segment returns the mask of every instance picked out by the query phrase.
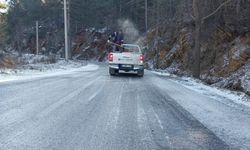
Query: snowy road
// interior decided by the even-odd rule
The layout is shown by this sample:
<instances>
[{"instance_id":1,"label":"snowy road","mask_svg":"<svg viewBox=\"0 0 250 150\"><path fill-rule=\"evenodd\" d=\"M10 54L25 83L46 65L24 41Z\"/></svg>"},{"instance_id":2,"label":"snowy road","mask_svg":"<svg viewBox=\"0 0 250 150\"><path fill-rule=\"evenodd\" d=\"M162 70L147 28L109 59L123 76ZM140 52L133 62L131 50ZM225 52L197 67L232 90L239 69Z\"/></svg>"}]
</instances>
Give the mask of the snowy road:
<instances>
[{"instance_id":1,"label":"snowy road","mask_svg":"<svg viewBox=\"0 0 250 150\"><path fill-rule=\"evenodd\" d=\"M101 65L98 70L77 71L67 74L52 76L41 78L36 78L29 80L15 81L0 83L0 150L29 150L38 149L47 150L51 149L58 150L144 150L186 149L188 150L199 149L216 149L220 150L227 149L246 149L250 148L250 109L246 107L230 103L225 103L209 98L184 87L177 83L173 82L169 79L160 77L150 72L146 72L144 78L128 75L124 75L112 77L108 75L107 67Z\"/></svg>"}]
</instances>

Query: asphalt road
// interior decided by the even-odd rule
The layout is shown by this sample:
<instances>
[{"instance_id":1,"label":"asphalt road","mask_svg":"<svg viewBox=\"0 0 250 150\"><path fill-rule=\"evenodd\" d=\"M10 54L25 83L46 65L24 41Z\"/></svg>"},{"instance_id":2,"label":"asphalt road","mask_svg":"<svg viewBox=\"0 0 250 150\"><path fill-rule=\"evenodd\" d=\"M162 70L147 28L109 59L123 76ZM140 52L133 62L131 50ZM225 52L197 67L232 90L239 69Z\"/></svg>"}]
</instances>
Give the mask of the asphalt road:
<instances>
[{"instance_id":1,"label":"asphalt road","mask_svg":"<svg viewBox=\"0 0 250 150\"><path fill-rule=\"evenodd\" d=\"M40 150L114 150L166 150L170 149L183 150L207 149L211 150L216 149L220 150L229 149L233 149L209 130L174 100L168 96L166 92L155 85L151 79L160 78L150 72L146 72L144 77L140 78L132 75L125 75L110 77L106 67L101 66L97 71L80 71L70 74L16 82L4 83L0 84L0 149L3 150Z\"/></svg>"}]
</instances>

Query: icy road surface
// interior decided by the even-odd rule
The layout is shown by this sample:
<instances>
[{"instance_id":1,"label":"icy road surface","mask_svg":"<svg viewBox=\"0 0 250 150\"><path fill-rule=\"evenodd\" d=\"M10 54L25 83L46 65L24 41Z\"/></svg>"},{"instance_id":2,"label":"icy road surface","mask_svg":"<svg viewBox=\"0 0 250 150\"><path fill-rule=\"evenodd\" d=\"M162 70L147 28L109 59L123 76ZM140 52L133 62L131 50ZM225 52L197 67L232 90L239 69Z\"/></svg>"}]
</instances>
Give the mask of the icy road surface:
<instances>
[{"instance_id":1,"label":"icy road surface","mask_svg":"<svg viewBox=\"0 0 250 150\"><path fill-rule=\"evenodd\" d=\"M108 73L108 69L105 65L101 65L95 69L85 70L75 70L70 73L59 75L48 76L17 81L0 82L0 150L51 150L154 150L177 149L193 150L197 149L201 150L212 149L210 150L239 149L250 149L250 109L245 106L231 102L221 101L207 97L183 86L179 83L173 81L166 77L161 77L150 72L146 72L144 78L140 78L130 75L125 75L110 77Z\"/></svg>"}]
</instances>

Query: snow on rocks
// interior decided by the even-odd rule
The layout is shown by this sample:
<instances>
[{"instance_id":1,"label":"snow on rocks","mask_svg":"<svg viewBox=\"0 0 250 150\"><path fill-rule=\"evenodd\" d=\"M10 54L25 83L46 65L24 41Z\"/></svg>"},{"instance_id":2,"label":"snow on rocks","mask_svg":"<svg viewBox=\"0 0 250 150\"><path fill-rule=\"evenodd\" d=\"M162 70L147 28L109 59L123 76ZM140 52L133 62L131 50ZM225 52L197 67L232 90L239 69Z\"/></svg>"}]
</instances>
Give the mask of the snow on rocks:
<instances>
[{"instance_id":1,"label":"snow on rocks","mask_svg":"<svg viewBox=\"0 0 250 150\"><path fill-rule=\"evenodd\" d=\"M250 95L250 60L246 62L246 64L234 73L228 77L222 78L220 78L220 81L215 83L214 85L218 87L226 88L234 90L238 90L242 91L247 94Z\"/></svg>"}]
</instances>

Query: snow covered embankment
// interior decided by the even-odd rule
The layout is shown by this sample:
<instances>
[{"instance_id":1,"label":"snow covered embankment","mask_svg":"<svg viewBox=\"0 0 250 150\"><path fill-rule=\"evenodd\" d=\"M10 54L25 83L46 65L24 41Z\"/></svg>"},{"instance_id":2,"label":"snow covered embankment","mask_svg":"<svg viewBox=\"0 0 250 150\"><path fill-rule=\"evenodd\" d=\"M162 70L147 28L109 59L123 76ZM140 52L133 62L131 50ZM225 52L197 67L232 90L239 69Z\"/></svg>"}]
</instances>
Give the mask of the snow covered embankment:
<instances>
[{"instance_id":1,"label":"snow covered embankment","mask_svg":"<svg viewBox=\"0 0 250 150\"><path fill-rule=\"evenodd\" d=\"M25 61L24 65L20 65L13 69L8 68L0 68L0 82L14 81L19 80L33 79L36 78L54 76L66 74L69 74L76 71L90 71L97 70L99 66L92 64L87 64L87 62L83 61L67 61L62 59L58 61L55 63L45 63L47 62L43 59L47 59L42 56L32 56L28 58L29 54L24 57L29 59L24 59L21 61Z\"/></svg>"},{"instance_id":2,"label":"snow covered embankment","mask_svg":"<svg viewBox=\"0 0 250 150\"><path fill-rule=\"evenodd\" d=\"M203 83L202 82L202 81L189 77L179 77L173 74L171 74L167 72L159 72L153 71L154 74L156 74L160 76L170 77L170 80L179 84L189 89L197 92L201 94L217 100L229 100L234 102L234 103L246 105L246 106L250 107L250 101L249 96L242 92L238 92L220 88L215 85L213 86L207 85Z\"/></svg>"}]
</instances>

